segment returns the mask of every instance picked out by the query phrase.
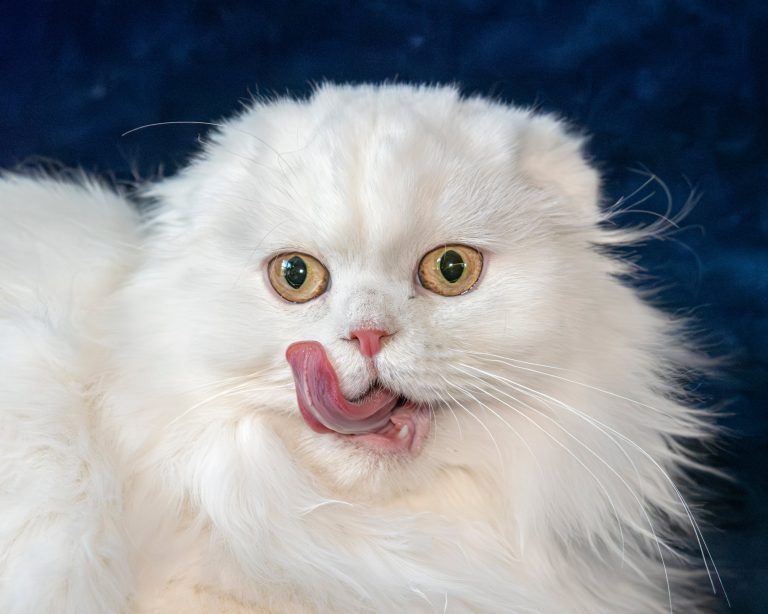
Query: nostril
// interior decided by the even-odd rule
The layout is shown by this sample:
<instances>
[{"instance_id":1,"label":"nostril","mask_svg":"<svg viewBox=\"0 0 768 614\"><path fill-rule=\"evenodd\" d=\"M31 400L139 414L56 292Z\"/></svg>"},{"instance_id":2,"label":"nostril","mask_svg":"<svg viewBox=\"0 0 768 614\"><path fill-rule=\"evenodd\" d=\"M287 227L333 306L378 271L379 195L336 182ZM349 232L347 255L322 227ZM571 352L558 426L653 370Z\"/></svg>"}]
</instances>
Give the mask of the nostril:
<instances>
[{"instance_id":1,"label":"nostril","mask_svg":"<svg viewBox=\"0 0 768 614\"><path fill-rule=\"evenodd\" d=\"M373 357L380 351L381 345L381 339L391 334L386 331L378 329L358 329L350 332L350 339L358 339L360 352L367 357Z\"/></svg>"}]
</instances>

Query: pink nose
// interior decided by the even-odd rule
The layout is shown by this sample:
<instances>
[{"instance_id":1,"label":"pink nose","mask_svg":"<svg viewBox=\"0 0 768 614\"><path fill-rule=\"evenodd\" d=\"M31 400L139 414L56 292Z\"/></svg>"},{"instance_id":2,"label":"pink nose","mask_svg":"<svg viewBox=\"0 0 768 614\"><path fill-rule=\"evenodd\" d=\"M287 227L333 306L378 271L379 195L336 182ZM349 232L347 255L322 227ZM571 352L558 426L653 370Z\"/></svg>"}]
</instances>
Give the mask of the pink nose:
<instances>
[{"instance_id":1,"label":"pink nose","mask_svg":"<svg viewBox=\"0 0 768 614\"><path fill-rule=\"evenodd\" d=\"M380 350L382 337L389 336L390 333L383 330L373 329L359 329L350 332L350 338L358 340L360 352L367 357L374 357Z\"/></svg>"}]
</instances>

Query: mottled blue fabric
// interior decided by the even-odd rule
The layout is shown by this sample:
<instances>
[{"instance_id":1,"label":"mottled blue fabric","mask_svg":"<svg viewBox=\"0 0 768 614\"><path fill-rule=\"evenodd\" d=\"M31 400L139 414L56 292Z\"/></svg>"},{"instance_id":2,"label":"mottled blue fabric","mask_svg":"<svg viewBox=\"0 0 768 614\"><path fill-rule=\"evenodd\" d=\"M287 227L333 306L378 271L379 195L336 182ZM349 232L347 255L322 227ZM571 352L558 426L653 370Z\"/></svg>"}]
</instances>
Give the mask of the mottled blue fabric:
<instances>
[{"instance_id":1,"label":"mottled blue fabric","mask_svg":"<svg viewBox=\"0 0 768 614\"><path fill-rule=\"evenodd\" d=\"M201 127L170 126L148 129L121 138L123 131L152 122L217 119L227 114L250 93L308 92L312 82L381 80L459 82L463 88L560 113L593 134L590 151L604 171L607 202L632 193L647 179L637 169L656 174L668 185L673 209L679 210L694 189L701 199L671 240L652 242L638 250L640 261L654 278L665 281L659 302L672 311L696 315L712 353L731 356L729 375L723 381L700 384L713 400L731 402L724 423L736 432L726 449L712 460L735 473L740 485L711 484L725 495L711 509L721 531L708 536L737 613L768 610L768 265L768 10L761 0L741 2L695 0L614 2L599 0L504 2L500 0L416 1L127 2L27 1L3 2L0 18L0 166L8 167L40 155L126 180L176 168L193 151ZM643 188L628 201L649 212L626 215L624 222L650 221L668 205L664 190L657 183Z\"/></svg>"}]
</instances>

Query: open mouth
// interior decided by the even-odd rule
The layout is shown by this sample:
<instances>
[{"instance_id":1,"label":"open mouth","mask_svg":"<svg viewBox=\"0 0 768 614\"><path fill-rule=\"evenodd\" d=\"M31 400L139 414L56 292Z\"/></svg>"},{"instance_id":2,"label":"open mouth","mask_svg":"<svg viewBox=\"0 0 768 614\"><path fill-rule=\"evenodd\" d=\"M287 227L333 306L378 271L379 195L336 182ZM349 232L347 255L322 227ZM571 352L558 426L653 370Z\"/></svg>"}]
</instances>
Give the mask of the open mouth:
<instances>
[{"instance_id":1,"label":"open mouth","mask_svg":"<svg viewBox=\"0 0 768 614\"><path fill-rule=\"evenodd\" d=\"M346 399L340 389L337 375L321 343L314 341L302 341L287 347L286 356L293 373L300 412L309 427L317 433L333 433L382 451L418 453L429 429L429 413L427 408L379 385L374 386L360 399L353 401Z\"/></svg>"}]
</instances>

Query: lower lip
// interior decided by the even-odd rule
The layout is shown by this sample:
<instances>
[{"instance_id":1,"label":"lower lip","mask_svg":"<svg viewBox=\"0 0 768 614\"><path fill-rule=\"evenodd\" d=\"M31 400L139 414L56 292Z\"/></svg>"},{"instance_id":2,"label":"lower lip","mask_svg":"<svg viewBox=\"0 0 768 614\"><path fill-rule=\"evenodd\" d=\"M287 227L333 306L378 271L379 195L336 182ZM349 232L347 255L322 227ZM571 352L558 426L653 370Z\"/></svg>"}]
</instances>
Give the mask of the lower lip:
<instances>
[{"instance_id":1,"label":"lower lip","mask_svg":"<svg viewBox=\"0 0 768 614\"><path fill-rule=\"evenodd\" d=\"M374 433L369 434L340 436L349 438L352 441L361 443L368 447L384 452L392 453L393 452L408 451L410 448L405 448L395 439Z\"/></svg>"},{"instance_id":2,"label":"lower lip","mask_svg":"<svg viewBox=\"0 0 768 614\"><path fill-rule=\"evenodd\" d=\"M401 439L396 432L397 428L394 424L390 423L386 430L386 434L381 432L344 436L349 438L352 442L358 442L370 448L389 453L411 451L411 444L413 440L413 435L411 434Z\"/></svg>"},{"instance_id":3,"label":"lower lip","mask_svg":"<svg viewBox=\"0 0 768 614\"><path fill-rule=\"evenodd\" d=\"M421 436L417 436L414 424L409 422L409 433L403 437L399 437L399 431L402 426L392 421L382 431L358 434L340 434L325 426L315 417L304 409L300 403L300 410L307 425L315 432L322 434L331 434L349 442L358 444L374 451L390 454L405 453L415 454L419 452L421 445ZM409 402L402 399L392 414L396 415L397 410L405 407Z\"/></svg>"}]
</instances>

